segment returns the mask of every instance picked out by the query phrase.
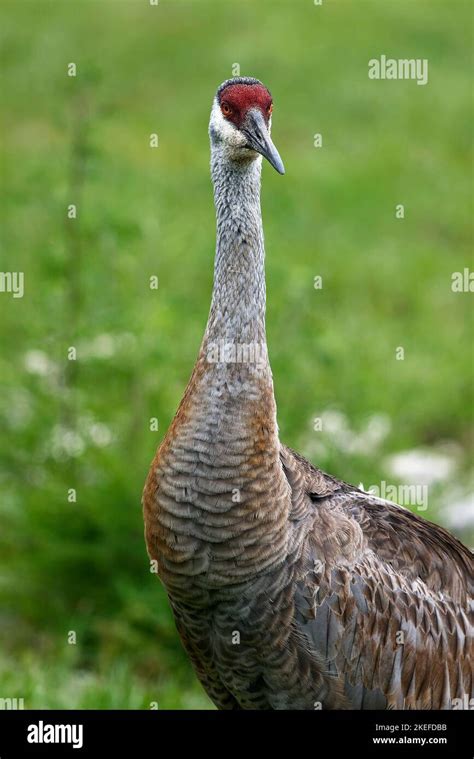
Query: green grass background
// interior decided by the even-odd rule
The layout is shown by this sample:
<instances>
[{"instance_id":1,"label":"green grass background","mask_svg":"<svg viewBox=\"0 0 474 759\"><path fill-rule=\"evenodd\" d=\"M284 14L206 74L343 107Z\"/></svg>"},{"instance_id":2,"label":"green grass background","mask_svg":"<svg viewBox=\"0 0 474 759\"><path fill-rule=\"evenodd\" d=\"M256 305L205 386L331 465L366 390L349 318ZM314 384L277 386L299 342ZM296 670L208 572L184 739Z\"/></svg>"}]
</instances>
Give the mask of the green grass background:
<instances>
[{"instance_id":1,"label":"green grass background","mask_svg":"<svg viewBox=\"0 0 474 759\"><path fill-rule=\"evenodd\" d=\"M328 439L316 463L350 482L370 484L388 478L383 461L391 453L453 440L461 451L455 477L465 483L472 449L472 294L451 292L451 273L472 265L472 197L471 2L458 0L333 1L209 2L96 0L60 1L2 2L2 171L3 177L1 270L25 272L25 298L0 294L1 315L0 696L24 698L26 708L150 708L211 708L180 647L163 589L150 571L144 545L140 498L149 463L172 417L192 369L206 321L212 285L214 217L208 167L207 123L214 90L238 62L241 73L263 79L275 100L273 136L288 169L284 178L264 166L263 208L267 253L268 341L275 382L282 440L307 454L313 449L312 419L330 408L344 414L352 430L361 431L373 415L386 415L392 427L375 452L341 450ZM369 81L367 61L382 54L398 58L428 58L430 83L423 88L412 81ZM426 517L441 520L442 493L433 492ZM65 208L76 202L79 218L68 222ZM397 203L405 204L405 220L394 219ZM68 346L77 347L78 361L67 362ZM75 79L65 75L68 62L78 65ZM149 134L159 134L159 148L149 148ZM323 134L323 148L313 147L313 134ZM395 361L396 346L405 348L405 361ZM151 275L159 276L159 290L148 288ZM312 287L315 275L323 275L323 290ZM151 416L159 419L159 432L148 429ZM69 488L77 489L77 503L67 502ZM76 645L68 644L68 631L76 632Z\"/></svg>"}]
</instances>

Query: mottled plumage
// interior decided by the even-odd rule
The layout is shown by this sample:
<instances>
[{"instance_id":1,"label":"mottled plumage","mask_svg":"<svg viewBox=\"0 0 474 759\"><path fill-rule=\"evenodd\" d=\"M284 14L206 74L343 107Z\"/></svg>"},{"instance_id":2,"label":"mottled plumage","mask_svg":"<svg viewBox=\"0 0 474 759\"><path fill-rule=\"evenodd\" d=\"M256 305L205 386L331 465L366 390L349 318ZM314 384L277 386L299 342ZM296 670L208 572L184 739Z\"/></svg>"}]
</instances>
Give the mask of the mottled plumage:
<instances>
[{"instance_id":1,"label":"mottled plumage","mask_svg":"<svg viewBox=\"0 0 474 759\"><path fill-rule=\"evenodd\" d=\"M211 164L217 220L217 241L213 296L208 323L196 366L172 424L152 463L143 498L147 546L169 595L179 633L199 677L214 703L221 709L351 709L396 708L448 709L473 696L472 649L473 558L469 550L446 531L398 506L373 497L320 471L279 441L271 371L266 353L264 251L260 209L261 152L283 174L283 165L269 137L272 109L267 109L269 93L257 80L241 78L220 85L210 116ZM243 86L257 87L254 104L242 95ZM234 103L231 85L239 85Z\"/></svg>"}]
</instances>

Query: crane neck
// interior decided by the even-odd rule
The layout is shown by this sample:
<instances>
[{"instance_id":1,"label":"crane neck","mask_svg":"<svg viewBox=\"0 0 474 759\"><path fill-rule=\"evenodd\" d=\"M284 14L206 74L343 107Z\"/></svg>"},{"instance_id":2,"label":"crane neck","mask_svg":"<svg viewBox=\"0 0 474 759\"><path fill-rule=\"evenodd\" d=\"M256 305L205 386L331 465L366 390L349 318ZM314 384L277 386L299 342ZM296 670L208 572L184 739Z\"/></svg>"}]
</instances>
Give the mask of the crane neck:
<instances>
[{"instance_id":1,"label":"crane neck","mask_svg":"<svg viewBox=\"0 0 474 759\"><path fill-rule=\"evenodd\" d=\"M204 587L218 588L235 586L285 559L288 539L287 524L291 500L289 485L282 468L272 378L266 350L264 251L260 205L261 159L250 160L244 164L222 160L223 156L213 151L211 163L217 221L217 238L213 294L207 327L195 367L176 415L160 450L160 465L164 484L161 503L163 531L160 573L166 584L190 599L190 581L197 575L200 591ZM208 595L197 593L198 603Z\"/></svg>"},{"instance_id":2,"label":"crane neck","mask_svg":"<svg viewBox=\"0 0 474 759\"><path fill-rule=\"evenodd\" d=\"M217 148L211 153L211 174L214 188L217 228L217 234L212 301L204 342L207 351L214 349L220 352L223 346L227 346L227 351L236 354L245 346L256 355L259 370L264 373L268 371L268 359L266 353L265 314L266 296L264 262L264 245L260 201L261 171L261 158L240 162L225 160Z\"/></svg>"}]
</instances>

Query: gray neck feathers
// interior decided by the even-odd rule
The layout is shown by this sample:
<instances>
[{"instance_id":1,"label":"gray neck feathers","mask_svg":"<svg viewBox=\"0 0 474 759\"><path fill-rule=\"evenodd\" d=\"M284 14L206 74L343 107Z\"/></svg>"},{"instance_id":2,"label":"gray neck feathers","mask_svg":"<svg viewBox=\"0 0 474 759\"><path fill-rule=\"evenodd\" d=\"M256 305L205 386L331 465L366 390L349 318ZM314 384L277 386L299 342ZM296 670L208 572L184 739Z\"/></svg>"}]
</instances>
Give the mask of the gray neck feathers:
<instances>
[{"instance_id":1,"label":"gray neck feathers","mask_svg":"<svg viewBox=\"0 0 474 759\"><path fill-rule=\"evenodd\" d=\"M211 154L211 173L213 181L217 223L217 236L212 303L202 349L211 355L213 350L218 352L218 360L224 358L221 354L224 345L229 356L234 355L236 362L230 361L227 369L232 371L232 364L249 364L248 373L261 376L269 375L265 330L265 303L266 299L264 261L264 245L260 203L261 157L238 162L227 159L218 146L213 146ZM242 374L242 365L238 371Z\"/></svg>"}]
</instances>

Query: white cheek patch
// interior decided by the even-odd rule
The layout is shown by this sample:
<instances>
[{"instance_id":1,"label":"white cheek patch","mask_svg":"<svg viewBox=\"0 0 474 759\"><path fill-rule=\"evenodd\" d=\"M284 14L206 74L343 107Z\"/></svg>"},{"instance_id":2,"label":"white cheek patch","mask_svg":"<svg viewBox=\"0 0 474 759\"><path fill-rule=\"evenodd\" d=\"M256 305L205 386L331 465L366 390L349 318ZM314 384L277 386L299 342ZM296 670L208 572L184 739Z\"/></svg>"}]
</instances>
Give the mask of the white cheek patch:
<instances>
[{"instance_id":1,"label":"white cheek patch","mask_svg":"<svg viewBox=\"0 0 474 759\"><path fill-rule=\"evenodd\" d=\"M240 148L246 146L246 139L233 124L226 119L223 115L217 99L215 99L212 107L210 119L210 130L221 140L229 146L233 148Z\"/></svg>"}]
</instances>

